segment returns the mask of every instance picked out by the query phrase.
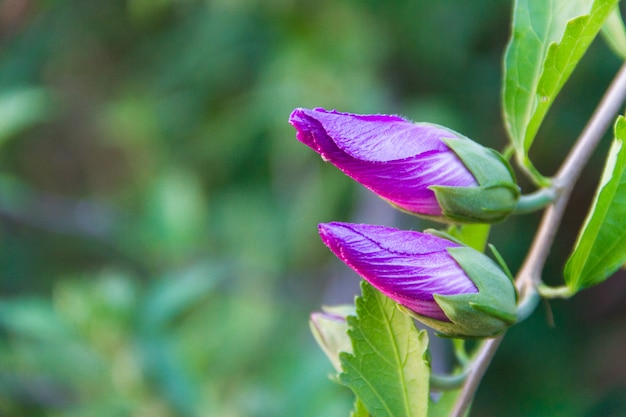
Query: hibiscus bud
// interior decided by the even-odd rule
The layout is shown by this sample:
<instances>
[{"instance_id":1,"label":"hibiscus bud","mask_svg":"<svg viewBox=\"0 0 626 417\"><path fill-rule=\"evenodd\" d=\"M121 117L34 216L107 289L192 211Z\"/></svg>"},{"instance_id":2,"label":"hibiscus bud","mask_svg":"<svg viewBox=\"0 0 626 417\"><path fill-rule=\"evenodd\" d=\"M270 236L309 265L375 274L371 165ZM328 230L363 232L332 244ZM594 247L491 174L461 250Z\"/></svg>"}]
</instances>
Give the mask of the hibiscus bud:
<instances>
[{"instance_id":1,"label":"hibiscus bud","mask_svg":"<svg viewBox=\"0 0 626 417\"><path fill-rule=\"evenodd\" d=\"M404 311L443 334L455 337L491 337L503 332L517 320L516 291L513 283L497 264L487 256L471 248L434 235L379 226L333 222L319 225L320 236L332 252L378 290L402 306Z\"/></svg>"},{"instance_id":2,"label":"hibiscus bud","mask_svg":"<svg viewBox=\"0 0 626 417\"><path fill-rule=\"evenodd\" d=\"M355 315L355 308L352 304L343 306L323 307L323 312L315 312L310 315L310 327L314 337L321 348L331 362L338 373L342 373L341 363L339 356L339 352L345 352L352 353L352 344L347 332L348 330L347 315Z\"/></svg>"},{"instance_id":3,"label":"hibiscus bud","mask_svg":"<svg viewBox=\"0 0 626 417\"><path fill-rule=\"evenodd\" d=\"M506 160L496 152L482 146L447 128L428 123L412 123L398 116L384 115L358 115L320 109L299 109L292 111L289 121L297 130L297 139L318 152L324 160L329 161L349 176L402 210L419 215L445 221L489 223L503 220L516 206L519 192L512 169Z\"/></svg>"}]
</instances>

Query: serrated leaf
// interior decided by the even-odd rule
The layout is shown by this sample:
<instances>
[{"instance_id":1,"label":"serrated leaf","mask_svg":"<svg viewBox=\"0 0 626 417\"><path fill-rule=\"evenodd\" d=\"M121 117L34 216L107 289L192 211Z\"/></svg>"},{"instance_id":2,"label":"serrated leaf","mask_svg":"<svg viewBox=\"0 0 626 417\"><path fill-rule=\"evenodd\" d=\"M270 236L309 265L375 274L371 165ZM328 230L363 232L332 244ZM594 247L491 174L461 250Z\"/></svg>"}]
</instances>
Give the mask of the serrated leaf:
<instances>
[{"instance_id":1,"label":"serrated leaf","mask_svg":"<svg viewBox=\"0 0 626 417\"><path fill-rule=\"evenodd\" d=\"M512 35L505 54L503 96L504 121L511 140L522 162L526 162L528 151L544 118L552 103L603 24L617 0L515 0Z\"/></svg>"},{"instance_id":2,"label":"serrated leaf","mask_svg":"<svg viewBox=\"0 0 626 417\"><path fill-rule=\"evenodd\" d=\"M566 282L572 294L579 290L599 283L605 280L626 262L626 195L626 148L623 143L626 138L626 119L621 115L617 120L615 127L615 138L610 149L600 183L589 212L573 251L567 262L564 273Z\"/></svg>"},{"instance_id":3,"label":"serrated leaf","mask_svg":"<svg viewBox=\"0 0 626 417\"><path fill-rule=\"evenodd\" d=\"M366 282L362 282L362 296L356 300L357 316L348 317L350 328L349 333L353 347L353 354L341 353L341 361L344 372L340 376L340 381L352 389L372 417L427 417L430 367L426 357L428 338L426 331L418 331L412 319L397 308L395 302L383 295Z\"/></svg>"}]
</instances>

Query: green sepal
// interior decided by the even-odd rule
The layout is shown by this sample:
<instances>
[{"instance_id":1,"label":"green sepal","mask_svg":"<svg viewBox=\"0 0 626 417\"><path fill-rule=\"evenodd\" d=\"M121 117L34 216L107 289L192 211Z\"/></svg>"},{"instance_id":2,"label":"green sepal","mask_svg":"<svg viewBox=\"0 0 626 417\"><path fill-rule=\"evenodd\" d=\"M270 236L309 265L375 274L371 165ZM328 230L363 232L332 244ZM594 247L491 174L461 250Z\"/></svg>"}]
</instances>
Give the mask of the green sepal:
<instances>
[{"instance_id":1,"label":"green sepal","mask_svg":"<svg viewBox=\"0 0 626 417\"><path fill-rule=\"evenodd\" d=\"M435 330L443 336L465 338L477 338L494 337L504 332L512 325L517 322L517 295L515 287L510 279L491 258L469 247L452 247L447 250L478 288L478 293L472 293L452 295L434 295L434 299L442 309L450 321L448 322L422 316L405 308L401 309Z\"/></svg>"},{"instance_id":2,"label":"green sepal","mask_svg":"<svg viewBox=\"0 0 626 417\"><path fill-rule=\"evenodd\" d=\"M514 278L508 266L504 260L502 256L493 244L488 244L488 246L496 259L499 265L511 281L514 282Z\"/></svg>"},{"instance_id":3,"label":"green sepal","mask_svg":"<svg viewBox=\"0 0 626 417\"><path fill-rule=\"evenodd\" d=\"M514 172L508 161L500 154L492 149L484 147L473 141L466 138L447 138L443 140L458 157L472 174L478 183L478 187L433 186L429 188L434 191L443 215L455 221L463 223L493 223L502 221L516 208L520 190L517 184Z\"/></svg>"},{"instance_id":4,"label":"green sepal","mask_svg":"<svg viewBox=\"0 0 626 417\"><path fill-rule=\"evenodd\" d=\"M516 176L509 162L501 154L490 148L485 147L469 139L449 138L442 139L462 161L474 176L480 186L488 186L491 184L512 184L514 189L519 197L520 191L516 184Z\"/></svg>"},{"instance_id":5,"label":"green sepal","mask_svg":"<svg viewBox=\"0 0 626 417\"><path fill-rule=\"evenodd\" d=\"M514 210L517 205L518 193L508 184L505 183L492 185L488 187L464 187L434 186L428 187L433 191L442 210L443 215L457 222L464 223L495 223L503 221Z\"/></svg>"},{"instance_id":6,"label":"green sepal","mask_svg":"<svg viewBox=\"0 0 626 417\"><path fill-rule=\"evenodd\" d=\"M485 313L494 317L502 321L510 326L517 322L517 314L506 313L499 310L490 306L469 302L470 306L477 311Z\"/></svg>"},{"instance_id":7,"label":"green sepal","mask_svg":"<svg viewBox=\"0 0 626 417\"><path fill-rule=\"evenodd\" d=\"M423 233L433 235L444 239L449 240L460 245L466 245L465 243L447 231L429 228L423 231Z\"/></svg>"},{"instance_id":8,"label":"green sepal","mask_svg":"<svg viewBox=\"0 0 626 417\"><path fill-rule=\"evenodd\" d=\"M397 306L400 311L412 317L436 331L438 336L449 338L478 338L474 336L470 336L466 334L460 333L457 325L451 322L447 322L420 315L414 311L409 309L406 307L399 304Z\"/></svg>"}]
</instances>

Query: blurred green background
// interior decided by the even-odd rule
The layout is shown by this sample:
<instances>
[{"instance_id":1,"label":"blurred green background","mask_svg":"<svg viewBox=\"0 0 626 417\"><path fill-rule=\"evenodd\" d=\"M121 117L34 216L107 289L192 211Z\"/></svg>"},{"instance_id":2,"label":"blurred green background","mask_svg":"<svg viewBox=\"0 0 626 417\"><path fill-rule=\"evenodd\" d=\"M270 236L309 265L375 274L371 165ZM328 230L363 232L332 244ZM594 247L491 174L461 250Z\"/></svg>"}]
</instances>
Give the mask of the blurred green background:
<instances>
[{"instance_id":1,"label":"blurred green background","mask_svg":"<svg viewBox=\"0 0 626 417\"><path fill-rule=\"evenodd\" d=\"M417 121L442 123L498 150L507 145L499 110L501 60L509 29L510 1L328 0L0 0L0 416L217 416L221 417L348 416L352 394L327 378L332 368L308 333L308 314L326 302L351 302L358 278L330 256L317 237L317 222L360 220L373 204L377 219L388 218L406 227L420 229L426 225L379 204L297 140L287 120L292 108L318 106L353 112L398 113ZM475 403L475 416L620 416L626 414L626 285L622 275L567 302L552 302L557 328L548 327L541 307L529 321L511 330L485 379ZM550 114L532 153L538 167L549 176L581 129L620 63L600 40L595 42ZM556 283L599 176L604 153L598 151L578 188L546 271L546 280ZM520 265L539 217L533 214L495 227L492 239L514 270Z\"/></svg>"}]
</instances>

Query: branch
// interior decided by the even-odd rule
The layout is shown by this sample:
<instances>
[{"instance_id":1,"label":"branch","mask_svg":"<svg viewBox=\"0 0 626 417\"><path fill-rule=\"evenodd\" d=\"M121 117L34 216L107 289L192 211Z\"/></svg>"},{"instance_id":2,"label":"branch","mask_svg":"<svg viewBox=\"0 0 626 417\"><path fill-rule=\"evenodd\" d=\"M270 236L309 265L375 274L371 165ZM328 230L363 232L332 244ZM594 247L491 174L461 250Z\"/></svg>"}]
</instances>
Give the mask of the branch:
<instances>
[{"instance_id":1,"label":"branch","mask_svg":"<svg viewBox=\"0 0 626 417\"><path fill-rule=\"evenodd\" d=\"M521 295L520 303L523 303L526 297L534 293L535 287L541 284L541 273L560 224L572 190L585 165L626 98L626 64L624 64L609 87L593 115L555 176L552 182L556 195L554 203L546 209L538 230L528 254L516 278L516 285ZM487 340L479 349L472 364L472 370L455 405L450 417L461 417L465 416L482 378L503 337Z\"/></svg>"},{"instance_id":2,"label":"branch","mask_svg":"<svg viewBox=\"0 0 626 417\"><path fill-rule=\"evenodd\" d=\"M449 417L461 417L465 416L473 399L477 388L504 336L504 334L495 338L484 341L476 355L472 363L468 377Z\"/></svg>"}]
</instances>

